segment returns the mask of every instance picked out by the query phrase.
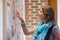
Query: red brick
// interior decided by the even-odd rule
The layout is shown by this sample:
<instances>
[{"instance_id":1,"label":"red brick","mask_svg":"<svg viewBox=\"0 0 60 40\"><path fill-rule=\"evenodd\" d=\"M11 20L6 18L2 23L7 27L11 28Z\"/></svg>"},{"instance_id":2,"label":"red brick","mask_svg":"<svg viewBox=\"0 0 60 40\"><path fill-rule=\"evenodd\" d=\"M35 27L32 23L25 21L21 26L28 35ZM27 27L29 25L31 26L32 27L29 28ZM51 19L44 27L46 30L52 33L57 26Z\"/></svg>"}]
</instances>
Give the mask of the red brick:
<instances>
[{"instance_id":1,"label":"red brick","mask_svg":"<svg viewBox=\"0 0 60 40\"><path fill-rule=\"evenodd\" d=\"M40 22L40 19L37 19L36 22Z\"/></svg>"},{"instance_id":2,"label":"red brick","mask_svg":"<svg viewBox=\"0 0 60 40\"><path fill-rule=\"evenodd\" d=\"M29 17L26 17L26 19L29 19Z\"/></svg>"},{"instance_id":3,"label":"red brick","mask_svg":"<svg viewBox=\"0 0 60 40\"><path fill-rule=\"evenodd\" d=\"M33 11L33 9L32 8L28 9L30 8L26 8L26 11Z\"/></svg>"},{"instance_id":4,"label":"red brick","mask_svg":"<svg viewBox=\"0 0 60 40\"><path fill-rule=\"evenodd\" d=\"M26 5L33 5L33 3L30 3L26 2Z\"/></svg>"},{"instance_id":5,"label":"red brick","mask_svg":"<svg viewBox=\"0 0 60 40\"><path fill-rule=\"evenodd\" d=\"M28 12L30 11L25 11L26 14L30 13Z\"/></svg>"},{"instance_id":6,"label":"red brick","mask_svg":"<svg viewBox=\"0 0 60 40\"><path fill-rule=\"evenodd\" d=\"M33 22L33 20L26 19L26 22Z\"/></svg>"},{"instance_id":7,"label":"red brick","mask_svg":"<svg viewBox=\"0 0 60 40\"><path fill-rule=\"evenodd\" d=\"M40 6L31 6L31 8L38 8Z\"/></svg>"},{"instance_id":8,"label":"red brick","mask_svg":"<svg viewBox=\"0 0 60 40\"><path fill-rule=\"evenodd\" d=\"M40 11L39 7L37 10L37 8L34 10L39 11Z\"/></svg>"},{"instance_id":9,"label":"red brick","mask_svg":"<svg viewBox=\"0 0 60 40\"><path fill-rule=\"evenodd\" d=\"M36 5L42 5L42 3L36 3Z\"/></svg>"},{"instance_id":10,"label":"red brick","mask_svg":"<svg viewBox=\"0 0 60 40\"><path fill-rule=\"evenodd\" d=\"M33 25L37 25L39 23L30 23Z\"/></svg>"},{"instance_id":11,"label":"red brick","mask_svg":"<svg viewBox=\"0 0 60 40\"><path fill-rule=\"evenodd\" d=\"M31 11L31 13L38 13L38 11Z\"/></svg>"},{"instance_id":12,"label":"red brick","mask_svg":"<svg viewBox=\"0 0 60 40\"><path fill-rule=\"evenodd\" d=\"M26 14L26 16L33 16L33 14Z\"/></svg>"},{"instance_id":13,"label":"red brick","mask_svg":"<svg viewBox=\"0 0 60 40\"><path fill-rule=\"evenodd\" d=\"M29 2L29 0L25 0L25 2Z\"/></svg>"},{"instance_id":14,"label":"red brick","mask_svg":"<svg viewBox=\"0 0 60 40\"><path fill-rule=\"evenodd\" d=\"M40 17L39 16L38 12L37 14L34 15L36 16Z\"/></svg>"},{"instance_id":15,"label":"red brick","mask_svg":"<svg viewBox=\"0 0 60 40\"><path fill-rule=\"evenodd\" d=\"M37 17L31 17L31 19L37 19Z\"/></svg>"},{"instance_id":16,"label":"red brick","mask_svg":"<svg viewBox=\"0 0 60 40\"><path fill-rule=\"evenodd\" d=\"M31 0L32 4L34 1L35 3L39 1L37 0Z\"/></svg>"},{"instance_id":17,"label":"red brick","mask_svg":"<svg viewBox=\"0 0 60 40\"><path fill-rule=\"evenodd\" d=\"M28 28L35 28L32 26L25 26Z\"/></svg>"},{"instance_id":18,"label":"red brick","mask_svg":"<svg viewBox=\"0 0 60 40\"><path fill-rule=\"evenodd\" d=\"M49 0L40 0L40 2L43 2L41 3L46 2Z\"/></svg>"},{"instance_id":19,"label":"red brick","mask_svg":"<svg viewBox=\"0 0 60 40\"><path fill-rule=\"evenodd\" d=\"M29 8L29 6L27 5L24 7Z\"/></svg>"}]
</instances>

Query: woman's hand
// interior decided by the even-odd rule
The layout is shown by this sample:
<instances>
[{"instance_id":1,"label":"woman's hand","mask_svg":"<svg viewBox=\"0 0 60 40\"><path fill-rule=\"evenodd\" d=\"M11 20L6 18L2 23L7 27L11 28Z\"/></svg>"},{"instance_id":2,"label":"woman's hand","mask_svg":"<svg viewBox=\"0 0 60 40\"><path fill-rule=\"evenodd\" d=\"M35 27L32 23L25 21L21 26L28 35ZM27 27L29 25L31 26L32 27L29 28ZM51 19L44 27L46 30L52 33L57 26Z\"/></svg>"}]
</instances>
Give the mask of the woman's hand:
<instances>
[{"instance_id":1,"label":"woman's hand","mask_svg":"<svg viewBox=\"0 0 60 40\"><path fill-rule=\"evenodd\" d=\"M18 11L16 11L15 16L20 17L20 15Z\"/></svg>"},{"instance_id":2,"label":"woman's hand","mask_svg":"<svg viewBox=\"0 0 60 40\"><path fill-rule=\"evenodd\" d=\"M21 17L18 11L17 10L15 16L19 18L21 22L24 22L23 18Z\"/></svg>"},{"instance_id":3,"label":"woman's hand","mask_svg":"<svg viewBox=\"0 0 60 40\"><path fill-rule=\"evenodd\" d=\"M23 31L25 35L28 35L33 33L34 31L34 27L33 29L28 31L26 27L27 26L22 26ZM21 20L21 23L24 23L24 21L22 17L20 15L18 11L17 11L15 15L17 17Z\"/></svg>"}]
</instances>

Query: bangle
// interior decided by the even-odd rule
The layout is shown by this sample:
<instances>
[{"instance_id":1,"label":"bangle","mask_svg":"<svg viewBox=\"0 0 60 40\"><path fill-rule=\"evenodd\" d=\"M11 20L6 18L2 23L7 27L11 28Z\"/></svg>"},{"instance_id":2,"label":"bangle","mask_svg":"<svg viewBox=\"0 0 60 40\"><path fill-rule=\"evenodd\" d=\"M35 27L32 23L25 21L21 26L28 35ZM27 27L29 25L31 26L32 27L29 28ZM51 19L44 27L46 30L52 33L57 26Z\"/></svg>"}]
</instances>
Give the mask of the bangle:
<instances>
[{"instance_id":1,"label":"bangle","mask_svg":"<svg viewBox=\"0 0 60 40\"><path fill-rule=\"evenodd\" d=\"M25 26L25 22L21 22L21 25L22 27Z\"/></svg>"}]
</instances>

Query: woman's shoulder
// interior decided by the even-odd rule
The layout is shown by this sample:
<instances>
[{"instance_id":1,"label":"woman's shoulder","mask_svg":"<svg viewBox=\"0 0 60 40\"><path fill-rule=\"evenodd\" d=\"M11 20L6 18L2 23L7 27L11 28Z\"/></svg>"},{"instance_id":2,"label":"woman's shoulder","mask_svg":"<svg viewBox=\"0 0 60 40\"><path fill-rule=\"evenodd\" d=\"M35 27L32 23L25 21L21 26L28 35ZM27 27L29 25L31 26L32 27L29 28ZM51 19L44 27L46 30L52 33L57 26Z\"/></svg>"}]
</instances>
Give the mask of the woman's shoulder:
<instances>
[{"instance_id":1,"label":"woman's shoulder","mask_svg":"<svg viewBox=\"0 0 60 40\"><path fill-rule=\"evenodd\" d=\"M54 29L59 28L59 27L60 26L56 25L52 28Z\"/></svg>"},{"instance_id":2,"label":"woman's shoulder","mask_svg":"<svg viewBox=\"0 0 60 40\"><path fill-rule=\"evenodd\" d=\"M59 28L59 26L57 25L55 25L52 30L53 34L54 34L60 31Z\"/></svg>"}]
</instances>

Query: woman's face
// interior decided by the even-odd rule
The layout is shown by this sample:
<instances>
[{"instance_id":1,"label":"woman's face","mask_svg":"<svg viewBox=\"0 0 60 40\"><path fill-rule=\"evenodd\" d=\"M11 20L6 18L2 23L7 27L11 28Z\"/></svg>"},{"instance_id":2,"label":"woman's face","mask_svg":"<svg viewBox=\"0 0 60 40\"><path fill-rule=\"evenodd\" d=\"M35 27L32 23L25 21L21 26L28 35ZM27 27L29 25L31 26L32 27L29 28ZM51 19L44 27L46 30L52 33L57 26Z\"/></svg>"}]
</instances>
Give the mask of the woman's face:
<instances>
[{"instance_id":1,"label":"woman's face","mask_svg":"<svg viewBox=\"0 0 60 40\"><path fill-rule=\"evenodd\" d=\"M39 11L41 12L38 14L40 18L40 20L44 20L45 19L45 15L44 15L43 11Z\"/></svg>"}]
</instances>

